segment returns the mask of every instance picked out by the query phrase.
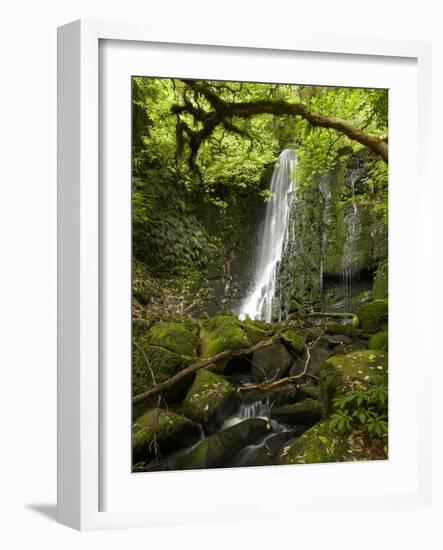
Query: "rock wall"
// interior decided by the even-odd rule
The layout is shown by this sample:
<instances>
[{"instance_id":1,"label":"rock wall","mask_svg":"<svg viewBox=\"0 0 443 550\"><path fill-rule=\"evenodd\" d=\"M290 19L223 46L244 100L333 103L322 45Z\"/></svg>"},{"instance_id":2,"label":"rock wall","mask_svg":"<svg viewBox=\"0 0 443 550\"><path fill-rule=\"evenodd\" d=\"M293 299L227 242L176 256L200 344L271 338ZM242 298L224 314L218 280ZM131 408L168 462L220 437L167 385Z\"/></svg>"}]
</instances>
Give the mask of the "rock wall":
<instances>
[{"instance_id":1,"label":"rock wall","mask_svg":"<svg viewBox=\"0 0 443 550\"><path fill-rule=\"evenodd\" d=\"M384 265L388 253L387 225L380 204L367 197L365 180L369 170L365 155L351 157L345 156L338 159L334 170L323 176L315 178L309 186L298 183L300 191L291 212L288 231L288 239L279 269L278 305L283 319L290 312L308 310L354 311L357 305L372 289L374 274L379 264Z\"/></svg>"}]
</instances>

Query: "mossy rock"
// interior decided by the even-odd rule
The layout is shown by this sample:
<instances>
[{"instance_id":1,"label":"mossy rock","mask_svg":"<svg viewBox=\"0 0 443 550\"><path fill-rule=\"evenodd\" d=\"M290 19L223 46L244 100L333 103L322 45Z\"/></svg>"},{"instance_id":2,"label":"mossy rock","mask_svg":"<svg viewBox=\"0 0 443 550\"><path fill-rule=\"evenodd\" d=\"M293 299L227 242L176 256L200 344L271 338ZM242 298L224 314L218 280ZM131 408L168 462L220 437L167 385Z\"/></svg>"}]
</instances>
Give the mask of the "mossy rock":
<instances>
[{"instance_id":1,"label":"mossy rock","mask_svg":"<svg viewBox=\"0 0 443 550\"><path fill-rule=\"evenodd\" d=\"M288 370L293 362L293 359L286 347L280 342L276 342L276 343L258 350L253 353L251 369L253 379L258 382L279 378Z\"/></svg>"},{"instance_id":2,"label":"mossy rock","mask_svg":"<svg viewBox=\"0 0 443 550\"><path fill-rule=\"evenodd\" d=\"M203 425L207 430L212 431L234 410L237 400L237 396L235 388L225 380L219 376L207 370L199 370L194 381L183 402L183 412L185 416Z\"/></svg>"},{"instance_id":3,"label":"mossy rock","mask_svg":"<svg viewBox=\"0 0 443 550\"><path fill-rule=\"evenodd\" d=\"M322 413L322 408L318 400L312 399L306 399L297 403L289 404L271 408L271 417L277 421L289 424L296 425L312 426L321 419Z\"/></svg>"},{"instance_id":4,"label":"mossy rock","mask_svg":"<svg viewBox=\"0 0 443 550\"><path fill-rule=\"evenodd\" d=\"M282 464L301 464L337 462L346 460L348 455L346 443L333 432L329 427L329 421L325 420L316 424L289 445L285 446L280 452L279 461Z\"/></svg>"},{"instance_id":5,"label":"mossy rock","mask_svg":"<svg viewBox=\"0 0 443 550\"><path fill-rule=\"evenodd\" d=\"M359 314L362 328L364 332L374 333L385 330L387 329L388 321L388 299L382 299L380 300L375 300L363 306Z\"/></svg>"},{"instance_id":6,"label":"mossy rock","mask_svg":"<svg viewBox=\"0 0 443 550\"><path fill-rule=\"evenodd\" d=\"M171 452L195 443L201 437L201 429L198 424L184 417L160 408L149 410L141 416L136 419L132 428L132 437L133 463L144 462L148 462L158 458L165 453Z\"/></svg>"},{"instance_id":7,"label":"mossy rock","mask_svg":"<svg viewBox=\"0 0 443 550\"><path fill-rule=\"evenodd\" d=\"M189 327L182 323L174 322L156 322L149 330L147 334L147 342L152 345L159 346L175 353L190 357L196 357L197 353L198 339L195 327Z\"/></svg>"},{"instance_id":8,"label":"mossy rock","mask_svg":"<svg viewBox=\"0 0 443 550\"><path fill-rule=\"evenodd\" d=\"M303 336L294 330L290 329L283 332L280 337L281 341L291 350L299 354L303 352L305 348Z\"/></svg>"},{"instance_id":9,"label":"mossy rock","mask_svg":"<svg viewBox=\"0 0 443 550\"><path fill-rule=\"evenodd\" d=\"M388 456L388 441L386 436L378 438L372 438L360 432L354 432L345 436L339 436L335 430L330 428L330 421L326 419L313 426L302 435L281 450L277 461L282 464L303 464L360 461L375 460L386 460Z\"/></svg>"},{"instance_id":10,"label":"mossy rock","mask_svg":"<svg viewBox=\"0 0 443 550\"><path fill-rule=\"evenodd\" d=\"M134 338L132 362L132 392L133 396L137 395L149 390L156 384L163 382L171 377L191 364L195 359L171 351L162 347L150 345L147 334ZM168 402L174 402L182 398L194 378L193 373L184 378L163 394ZM157 399L155 398L147 402L143 402L138 404L134 412L134 416L138 416L142 410L157 405Z\"/></svg>"},{"instance_id":11,"label":"mossy rock","mask_svg":"<svg viewBox=\"0 0 443 550\"><path fill-rule=\"evenodd\" d=\"M200 336L200 345L201 357L205 358L210 357L226 350L230 350L246 348L252 345L250 340L238 319L232 315L226 314L221 314L206 320L201 323Z\"/></svg>"},{"instance_id":12,"label":"mossy rock","mask_svg":"<svg viewBox=\"0 0 443 550\"><path fill-rule=\"evenodd\" d=\"M303 395L308 397L312 399L319 399L320 397L320 390L319 386L311 384L305 384L299 387L299 389Z\"/></svg>"},{"instance_id":13,"label":"mossy rock","mask_svg":"<svg viewBox=\"0 0 443 550\"><path fill-rule=\"evenodd\" d=\"M324 328L325 332L329 334L352 336L358 335L362 331L360 331L352 324L329 323L325 323Z\"/></svg>"},{"instance_id":14,"label":"mossy rock","mask_svg":"<svg viewBox=\"0 0 443 550\"><path fill-rule=\"evenodd\" d=\"M213 468L222 467L236 456L244 447L256 443L259 438L267 433L270 427L266 420L257 418L252 418L221 431L209 437L200 443L188 453L180 458L176 464L176 468L185 470L190 469Z\"/></svg>"},{"instance_id":15,"label":"mossy rock","mask_svg":"<svg viewBox=\"0 0 443 550\"><path fill-rule=\"evenodd\" d=\"M263 340L267 338L267 332L270 328L264 322L255 320L251 320L248 318L242 322L242 326L252 344L256 344Z\"/></svg>"},{"instance_id":16,"label":"mossy rock","mask_svg":"<svg viewBox=\"0 0 443 550\"><path fill-rule=\"evenodd\" d=\"M339 355L330 357L324 361L320 368L320 398L326 414L332 411L332 400L349 389L354 385L373 386L379 385L386 380L388 369L388 358L386 352L379 350L357 350L346 355Z\"/></svg>"},{"instance_id":17,"label":"mossy rock","mask_svg":"<svg viewBox=\"0 0 443 550\"><path fill-rule=\"evenodd\" d=\"M388 351L388 331L383 331L377 333L372 336L369 341L367 346L369 350L379 350Z\"/></svg>"}]
</instances>

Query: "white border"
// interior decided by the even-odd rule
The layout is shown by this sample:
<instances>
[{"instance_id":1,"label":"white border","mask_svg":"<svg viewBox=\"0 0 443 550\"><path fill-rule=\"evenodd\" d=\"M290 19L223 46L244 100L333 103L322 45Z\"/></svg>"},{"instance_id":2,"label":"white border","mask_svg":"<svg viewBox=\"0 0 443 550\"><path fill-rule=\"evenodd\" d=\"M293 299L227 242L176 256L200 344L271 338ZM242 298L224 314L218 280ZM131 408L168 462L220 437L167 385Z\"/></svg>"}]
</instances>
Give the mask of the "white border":
<instances>
[{"instance_id":1,"label":"white border","mask_svg":"<svg viewBox=\"0 0 443 550\"><path fill-rule=\"evenodd\" d=\"M60 29L59 36L59 262L59 522L81 529L168 524L180 521L178 514L170 514L167 508L130 510L125 504L123 509L99 513L99 386L98 245L98 39L141 40L147 42L168 41L168 37L156 37L154 33L136 25L94 22L76 22ZM251 44L240 41L235 44L220 43L231 46L279 48L301 51L410 57L418 59L421 105L429 104L425 96L429 79L430 52L427 44L419 43L298 37L290 44ZM399 491L389 492L381 499L377 496L360 498L363 507L375 508L396 506L411 507L430 502L430 434L420 428L419 463L421 477L410 486L403 485L409 496L401 496ZM255 494L255 506L235 509L233 514L222 515L222 519L261 517L269 514L265 497L258 501ZM220 511L205 503L199 508L182 509L181 521L195 521L197 512L199 521L220 519ZM425 161L426 141L429 130L429 114L422 109L420 115L421 165ZM425 217L429 215L429 205L422 201L420 243L429 235ZM303 508L330 506L331 500L303 499ZM333 498L335 508L348 509L356 503L345 496L341 499ZM430 412L423 402L419 404L420 426L430 425L429 418L420 418ZM196 472L212 483L222 473L212 472ZM245 470L228 472L243 480ZM359 465L352 465L356 474L355 483L359 482ZM420 179L423 191L427 188L427 179ZM284 472L282 468L271 468L268 472ZM201 47L200 51L210 55L210 48ZM428 313L422 299L420 306L424 314ZM245 51L238 48L233 53L238 56ZM168 42L187 42L176 37ZM422 248L423 260L430 260ZM276 500L282 502L284 498L275 494ZM334 465L337 472L345 465ZM306 476L311 468L304 468ZM279 52L283 56L289 52Z\"/></svg>"}]
</instances>

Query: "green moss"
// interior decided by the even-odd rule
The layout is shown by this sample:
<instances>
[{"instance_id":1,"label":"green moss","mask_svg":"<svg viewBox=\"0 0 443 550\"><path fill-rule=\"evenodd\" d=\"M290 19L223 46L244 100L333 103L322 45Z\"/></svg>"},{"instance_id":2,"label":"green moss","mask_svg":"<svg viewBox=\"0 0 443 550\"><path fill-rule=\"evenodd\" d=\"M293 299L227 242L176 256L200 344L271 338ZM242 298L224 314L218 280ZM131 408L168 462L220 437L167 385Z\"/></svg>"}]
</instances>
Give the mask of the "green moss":
<instances>
[{"instance_id":1,"label":"green moss","mask_svg":"<svg viewBox=\"0 0 443 550\"><path fill-rule=\"evenodd\" d=\"M328 241L330 245L326 252L324 259L324 268L325 272L332 273L340 272L341 270L343 254L346 238L345 209L344 203L336 202L330 206L333 210L332 214L336 224L330 226L329 229Z\"/></svg>"},{"instance_id":2,"label":"green moss","mask_svg":"<svg viewBox=\"0 0 443 550\"><path fill-rule=\"evenodd\" d=\"M388 331L382 331L372 335L368 343L368 350L381 350L388 351Z\"/></svg>"},{"instance_id":3,"label":"green moss","mask_svg":"<svg viewBox=\"0 0 443 550\"><path fill-rule=\"evenodd\" d=\"M388 368L388 360L387 355L384 351L376 350L358 350L346 355L339 355L330 357L324 361L320 368L320 391L321 399L326 415L331 412L333 398L342 393L352 385L356 383L367 385L378 385L386 379Z\"/></svg>"},{"instance_id":4,"label":"green moss","mask_svg":"<svg viewBox=\"0 0 443 550\"><path fill-rule=\"evenodd\" d=\"M153 345L159 346L175 353L195 358L198 344L198 338L194 330L190 329L182 323L172 322L157 322L149 330L147 336L147 341Z\"/></svg>"},{"instance_id":5,"label":"green moss","mask_svg":"<svg viewBox=\"0 0 443 550\"><path fill-rule=\"evenodd\" d=\"M236 392L234 387L221 377L207 370L200 370L197 374L194 382L187 394L183 402L183 413L189 418L207 427L212 428L225 419L227 415L231 413L235 404Z\"/></svg>"},{"instance_id":6,"label":"green moss","mask_svg":"<svg viewBox=\"0 0 443 550\"><path fill-rule=\"evenodd\" d=\"M283 464L299 464L336 462L346 460L347 454L346 444L335 434L329 429L329 422L325 420L312 427L301 436L289 445L283 448L280 454L280 462Z\"/></svg>"},{"instance_id":7,"label":"green moss","mask_svg":"<svg viewBox=\"0 0 443 550\"><path fill-rule=\"evenodd\" d=\"M373 291L373 299L384 299L388 297L388 260L383 260L385 261L380 262L376 273L374 278Z\"/></svg>"},{"instance_id":8,"label":"green moss","mask_svg":"<svg viewBox=\"0 0 443 550\"><path fill-rule=\"evenodd\" d=\"M302 353L305 347L303 337L298 333L294 330L290 329L282 333L280 337L282 341L289 349L294 351L297 353Z\"/></svg>"},{"instance_id":9,"label":"green moss","mask_svg":"<svg viewBox=\"0 0 443 550\"><path fill-rule=\"evenodd\" d=\"M259 321L247 319L242 322L242 326L253 345L263 340L267 337L266 333L269 328L265 323Z\"/></svg>"},{"instance_id":10,"label":"green moss","mask_svg":"<svg viewBox=\"0 0 443 550\"><path fill-rule=\"evenodd\" d=\"M359 315L363 331L373 333L386 329L388 322L388 299L383 299L381 300L376 300L365 305L360 309Z\"/></svg>"},{"instance_id":11,"label":"green moss","mask_svg":"<svg viewBox=\"0 0 443 550\"><path fill-rule=\"evenodd\" d=\"M138 395L150 389L156 384L163 382L192 363L193 359L171 351L167 349L150 344L150 340L147 335L134 335L132 363L132 391L133 395ZM184 379L164 394L168 401L174 401L178 399L182 396L193 379L192 374ZM143 407L156 405L156 400L143 404ZM140 411L140 406L138 406L136 411Z\"/></svg>"},{"instance_id":12,"label":"green moss","mask_svg":"<svg viewBox=\"0 0 443 550\"><path fill-rule=\"evenodd\" d=\"M237 349L251 346L251 342L246 334L237 318L232 315L225 314L221 314L202 322L200 331L201 355L203 358L210 357L223 351Z\"/></svg>"},{"instance_id":13,"label":"green moss","mask_svg":"<svg viewBox=\"0 0 443 550\"><path fill-rule=\"evenodd\" d=\"M134 463L142 461L148 461L158 457L163 453L189 445L196 441L200 435L200 428L195 422L164 409L157 408L149 410L135 420L132 430L132 436L133 458Z\"/></svg>"}]
</instances>

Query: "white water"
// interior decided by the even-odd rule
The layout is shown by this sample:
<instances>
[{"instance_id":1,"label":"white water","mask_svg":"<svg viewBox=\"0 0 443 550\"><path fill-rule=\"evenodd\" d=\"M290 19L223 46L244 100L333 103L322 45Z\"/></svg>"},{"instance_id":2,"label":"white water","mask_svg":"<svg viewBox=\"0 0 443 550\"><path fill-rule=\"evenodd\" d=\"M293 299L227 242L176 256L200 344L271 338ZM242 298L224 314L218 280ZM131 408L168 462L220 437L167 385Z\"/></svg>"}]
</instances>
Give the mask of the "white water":
<instances>
[{"instance_id":1,"label":"white water","mask_svg":"<svg viewBox=\"0 0 443 550\"><path fill-rule=\"evenodd\" d=\"M288 220L290 207L295 197L296 187L292 176L296 161L295 149L286 149L280 155L272 176L270 187L272 198L267 205L261 245L259 253L257 268L254 279L252 291L240 308L240 318L242 319L248 316L252 319L260 319L270 323L272 316L273 303L275 295L277 273L287 235Z\"/></svg>"}]
</instances>

